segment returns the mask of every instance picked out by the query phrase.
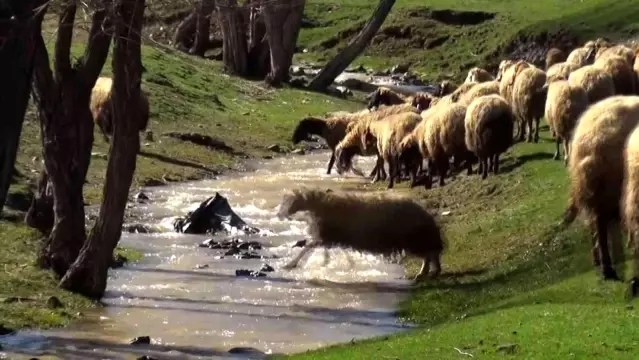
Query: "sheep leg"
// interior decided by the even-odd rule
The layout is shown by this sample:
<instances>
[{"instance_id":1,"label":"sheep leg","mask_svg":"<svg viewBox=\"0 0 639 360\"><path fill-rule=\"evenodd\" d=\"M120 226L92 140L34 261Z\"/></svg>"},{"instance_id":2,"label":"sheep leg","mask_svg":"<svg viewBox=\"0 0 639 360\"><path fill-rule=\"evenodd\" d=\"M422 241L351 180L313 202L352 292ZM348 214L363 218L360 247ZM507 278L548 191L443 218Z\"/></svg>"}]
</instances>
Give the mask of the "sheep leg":
<instances>
[{"instance_id":1,"label":"sheep leg","mask_svg":"<svg viewBox=\"0 0 639 360\"><path fill-rule=\"evenodd\" d=\"M535 121L535 131L533 141L536 143L538 143L539 139L539 134L540 118L536 118Z\"/></svg>"},{"instance_id":2,"label":"sheep leg","mask_svg":"<svg viewBox=\"0 0 639 360\"><path fill-rule=\"evenodd\" d=\"M289 270L295 268L299 263L303 257L304 257L310 252L315 249L318 245L316 242L312 242L307 243L305 247L299 252L297 256L288 263L281 267L281 268L285 270Z\"/></svg>"},{"instance_id":3,"label":"sheep leg","mask_svg":"<svg viewBox=\"0 0 639 360\"><path fill-rule=\"evenodd\" d=\"M445 185L445 179L448 169L448 159L445 160L441 159L438 162L439 182L439 186L442 187Z\"/></svg>"},{"instance_id":4,"label":"sheep leg","mask_svg":"<svg viewBox=\"0 0 639 360\"><path fill-rule=\"evenodd\" d=\"M531 119L527 119L525 123L526 126L528 130L526 138L526 142L530 143L533 142L533 120Z\"/></svg>"},{"instance_id":5,"label":"sheep leg","mask_svg":"<svg viewBox=\"0 0 639 360\"><path fill-rule=\"evenodd\" d=\"M380 181L381 177L381 173L384 171L383 168L384 161L382 157L378 156L375 167L378 170L372 180L373 183Z\"/></svg>"},{"instance_id":6,"label":"sheep leg","mask_svg":"<svg viewBox=\"0 0 639 360\"><path fill-rule=\"evenodd\" d=\"M556 151L553 156L553 160L557 160L559 159L560 151L560 146L562 142L562 140L558 137L555 138L556 147Z\"/></svg>"},{"instance_id":7,"label":"sheep leg","mask_svg":"<svg viewBox=\"0 0 639 360\"><path fill-rule=\"evenodd\" d=\"M498 174L499 168L499 154L495 154L493 157L493 165L492 163L493 168L493 172L496 176Z\"/></svg>"},{"instance_id":8,"label":"sheep leg","mask_svg":"<svg viewBox=\"0 0 639 360\"><path fill-rule=\"evenodd\" d=\"M440 253L439 253L434 252L429 254L430 264L431 265L429 271L430 269L429 275L434 278L438 276L441 272L441 266Z\"/></svg>"},{"instance_id":9,"label":"sheep leg","mask_svg":"<svg viewBox=\"0 0 639 360\"><path fill-rule=\"evenodd\" d=\"M570 148L569 150L570 145L568 140L566 139L563 140L564 154L564 165L567 166L568 164L568 159Z\"/></svg>"},{"instance_id":10,"label":"sheep leg","mask_svg":"<svg viewBox=\"0 0 639 360\"><path fill-rule=\"evenodd\" d=\"M389 171L389 183L387 189L392 189L394 186L396 177L400 174L399 173L397 163L395 159L392 156L388 158L386 162L388 163Z\"/></svg>"},{"instance_id":11,"label":"sheep leg","mask_svg":"<svg viewBox=\"0 0 639 360\"><path fill-rule=\"evenodd\" d=\"M328 163L327 173L325 174L330 174L335 161L335 154L334 151L331 155L331 156Z\"/></svg>"},{"instance_id":12,"label":"sheep leg","mask_svg":"<svg viewBox=\"0 0 639 360\"><path fill-rule=\"evenodd\" d=\"M592 234L591 239L591 253L593 265L598 268L601 264L599 254L599 252L597 232L596 231Z\"/></svg>"},{"instance_id":13,"label":"sheep leg","mask_svg":"<svg viewBox=\"0 0 639 360\"><path fill-rule=\"evenodd\" d=\"M525 138L525 126L526 124L524 120L523 119L519 119L518 124L517 141L522 143Z\"/></svg>"},{"instance_id":14,"label":"sheep leg","mask_svg":"<svg viewBox=\"0 0 639 360\"><path fill-rule=\"evenodd\" d=\"M482 180L487 178L488 174L489 167L488 166L488 159L487 157L483 157L480 159L481 165L481 172Z\"/></svg>"},{"instance_id":15,"label":"sheep leg","mask_svg":"<svg viewBox=\"0 0 639 360\"><path fill-rule=\"evenodd\" d=\"M604 280L621 280L612 266L611 258L608 246L608 226L609 222L607 217L598 215L596 221L598 243L599 249L599 253L601 264L601 270Z\"/></svg>"}]
</instances>

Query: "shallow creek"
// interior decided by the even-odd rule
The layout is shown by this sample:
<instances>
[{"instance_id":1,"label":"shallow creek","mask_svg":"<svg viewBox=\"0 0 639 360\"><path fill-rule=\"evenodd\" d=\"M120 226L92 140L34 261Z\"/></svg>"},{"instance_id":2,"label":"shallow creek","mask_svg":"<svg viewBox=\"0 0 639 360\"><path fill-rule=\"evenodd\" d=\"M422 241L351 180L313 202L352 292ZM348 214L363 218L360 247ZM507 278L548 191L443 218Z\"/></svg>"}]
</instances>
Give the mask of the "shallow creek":
<instances>
[{"instance_id":1,"label":"shallow creek","mask_svg":"<svg viewBox=\"0 0 639 360\"><path fill-rule=\"evenodd\" d=\"M327 152L315 152L307 155L256 161L252 165L256 171L209 180L144 189L151 202L135 206L133 212L145 224L160 225L166 232L151 234L123 234L121 245L141 250L145 255L143 260L116 270L111 270L104 307L84 314L86 319L68 328L50 331L24 332L0 338L1 343L10 359L27 359L32 357L74 359L133 359L147 354L159 359L216 358L248 358L249 354L228 354L232 347L252 347L264 353L293 353L341 342L399 331L408 327L398 323L394 313L399 301L406 295L410 283L404 279L404 267L384 262L381 257L339 250L330 250L327 264L322 250L317 250L294 270L287 271L278 269L302 248L291 248L294 243L305 238L306 223L300 220L278 220L275 215L284 190L302 186L332 188L368 181L354 175L326 175ZM263 234L249 237L264 244L266 259L237 259L231 256L219 257L226 251L198 247L208 236L175 234L172 227L174 219L194 209L216 191L228 199L235 212L250 225L262 229ZM276 269L263 277L235 277L236 269L258 270L265 262ZM130 346L129 341L136 336L150 336L153 346ZM358 165L366 172L373 168L372 158L358 158Z\"/></svg>"}]
</instances>

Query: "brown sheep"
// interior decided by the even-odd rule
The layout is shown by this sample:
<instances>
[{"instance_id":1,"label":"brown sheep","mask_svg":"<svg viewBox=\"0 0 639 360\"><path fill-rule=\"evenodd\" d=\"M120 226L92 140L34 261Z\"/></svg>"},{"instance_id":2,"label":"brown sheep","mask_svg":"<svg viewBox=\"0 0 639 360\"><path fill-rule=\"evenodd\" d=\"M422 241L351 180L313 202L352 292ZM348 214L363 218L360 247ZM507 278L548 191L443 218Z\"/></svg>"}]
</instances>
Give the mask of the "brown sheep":
<instances>
[{"instance_id":1,"label":"brown sheep","mask_svg":"<svg viewBox=\"0 0 639 360\"><path fill-rule=\"evenodd\" d=\"M546 55L545 64L545 69L547 70L552 66L558 63L561 63L567 60L567 55L563 50L556 48L552 48L550 49L549 49Z\"/></svg>"},{"instance_id":2,"label":"brown sheep","mask_svg":"<svg viewBox=\"0 0 639 360\"><path fill-rule=\"evenodd\" d=\"M410 134L413 130L423 119L420 115L411 112L396 115L392 115L381 121L371 122L362 134L362 138L361 145L366 146L372 142L376 142L377 151L383 161L379 163L382 167L384 162L388 164L389 183L388 188L393 188L395 181L399 175L400 164L399 160L400 154L399 144L406 135Z\"/></svg>"},{"instance_id":3,"label":"brown sheep","mask_svg":"<svg viewBox=\"0 0 639 360\"><path fill-rule=\"evenodd\" d=\"M615 95L615 88L612 76L606 71L591 65L587 65L576 70L571 73L568 80L571 86L581 86L586 92L588 96L590 104L594 104L603 99Z\"/></svg>"},{"instance_id":4,"label":"brown sheep","mask_svg":"<svg viewBox=\"0 0 639 360\"><path fill-rule=\"evenodd\" d=\"M428 158L428 150L425 143L425 138L426 126L429 118L422 115L422 121L417 124L411 133L407 134L399 143L399 161L407 168L410 175L411 184L410 185L411 188L417 185L416 176L422 165L424 160Z\"/></svg>"},{"instance_id":5,"label":"brown sheep","mask_svg":"<svg viewBox=\"0 0 639 360\"><path fill-rule=\"evenodd\" d=\"M623 45L615 45L613 46L600 48L597 52L595 58L595 62L598 60L602 60L611 57L619 56L625 60L629 66L633 66L635 58L635 51L631 48L627 46Z\"/></svg>"},{"instance_id":6,"label":"brown sheep","mask_svg":"<svg viewBox=\"0 0 639 360\"><path fill-rule=\"evenodd\" d=\"M368 110L381 106L379 105L396 105L403 104L407 102L407 97L402 94L396 92L386 87L380 87L374 91L368 104Z\"/></svg>"},{"instance_id":7,"label":"brown sheep","mask_svg":"<svg viewBox=\"0 0 639 360\"><path fill-rule=\"evenodd\" d=\"M507 102L507 103L512 105L512 93L514 84L517 76L524 70L528 68L534 66L524 61L518 61L512 62L506 64L503 70L503 73L500 79L500 84L499 93Z\"/></svg>"},{"instance_id":8,"label":"brown sheep","mask_svg":"<svg viewBox=\"0 0 639 360\"><path fill-rule=\"evenodd\" d=\"M479 83L472 87L466 92L460 96L456 103L467 107L475 98L486 95L495 94L499 94L500 82L493 80Z\"/></svg>"},{"instance_id":9,"label":"brown sheep","mask_svg":"<svg viewBox=\"0 0 639 360\"><path fill-rule=\"evenodd\" d=\"M515 117L510 106L504 98L499 95L488 95L477 98L471 103L467 109L465 119L465 142L467 149L475 154L479 159L479 171L482 175L482 180L488 176L489 164L494 174L498 173L500 154L506 151L512 144L513 140L512 136L514 125Z\"/></svg>"},{"instance_id":10,"label":"brown sheep","mask_svg":"<svg viewBox=\"0 0 639 360\"><path fill-rule=\"evenodd\" d=\"M448 80L444 80L440 83L439 87L439 91L436 95L438 96L436 97L442 97L451 94L456 88L454 84L450 81Z\"/></svg>"},{"instance_id":11,"label":"brown sheep","mask_svg":"<svg viewBox=\"0 0 639 360\"><path fill-rule=\"evenodd\" d=\"M411 105L416 108L420 112L425 110L429 108L432 102L435 98L435 97L427 93L416 93L412 98L412 100Z\"/></svg>"},{"instance_id":12,"label":"brown sheep","mask_svg":"<svg viewBox=\"0 0 639 360\"><path fill-rule=\"evenodd\" d=\"M548 87L548 94L545 109L545 117L556 138L556 151L554 155L555 160L559 159L560 145L563 144L564 152L564 163L567 165L568 158L570 150L569 143L572 138L572 132L579 118L589 105L589 102L585 90L578 86L571 86L566 80L562 80L551 83Z\"/></svg>"},{"instance_id":13,"label":"brown sheep","mask_svg":"<svg viewBox=\"0 0 639 360\"><path fill-rule=\"evenodd\" d=\"M612 54L608 54L601 57L596 60L593 66L605 71L609 73L612 77L615 88L615 94L620 95L631 95L635 94L636 88L636 79L634 71L631 64L623 57ZM614 47L609 49L610 50L614 49Z\"/></svg>"},{"instance_id":14,"label":"brown sheep","mask_svg":"<svg viewBox=\"0 0 639 360\"><path fill-rule=\"evenodd\" d=\"M519 121L518 141L523 141L526 131L526 125L528 128L527 141L537 143L539 139L539 124L541 119L544 115L545 104L547 95L546 76L544 71L534 67L530 67L522 71L517 77L513 86L512 99L512 108ZM533 131L533 121L535 126Z\"/></svg>"},{"instance_id":15,"label":"brown sheep","mask_svg":"<svg viewBox=\"0 0 639 360\"><path fill-rule=\"evenodd\" d=\"M90 102L90 109L93 117L103 135L106 142L110 142L109 138L113 135L112 110L111 101L112 79L108 77L99 77L95 85L92 90ZM144 91L140 92L140 107L138 116L135 117L139 122L138 131L143 131L147 128L150 112L148 97Z\"/></svg>"},{"instance_id":16,"label":"brown sheep","mask_svg":"<svg viewBox=\"0 0 639 360\"><path fill-rule=\"evenodd\" d=\"M296 267L302 258L316 247L335 247L348 248L360 251L391 256L404 251L422 259L422 267L414 280L421 279L428 275L436 277L441 273L441 254L446 249L443 234L432 215L422 206L406 197L377 194L350 194L332 191L328 192L316 189L298 189L286 194L279 208L278 218L287 218L298 212L305 211L310 212L309 225L311 239L297 256L281 268L290 269Z\"/></svg>"},{"instance_id":17,"label":"brown sheep","mask_svg":"<svg viewBox=\"0 0 639 360\"><path fill-rule=\"evenodd\" d=\"M631 293L633 297L637 296L639 289L639 244L635 241L639 232L639 133L639 127L635 127L628 138L625 148L624 169L624 186L622 202L623 210L623 217L628 235L628 246L633 249L634 267L633 276L630 286Z\"/></svg>"},{"instance_id":18,"label":"brown sheep","mask_svg":"<svg viewBox=\"0 0 639 360\"><path fill-rule=\"evenodd\" d=\"M446 176L449 170L450 158L455 156L456 160L465 160L470 174L472 170L471 166L471 158L465 144L465 123L466 107L459 104L452 104L441 108L433 112L425 127L425 141L429 157L429 172L425 184L427 188L431 186L432 182L432 176L436 171L439 176L439 187L444 186Z\"/></svg>"},{"instance_id":19,"label":"brown sheep","mask_svg":"<svg viewBox=\"0 0 639 360\"><path fill-rule=\"evenodd\" d=\"M620 279L613 267L609 250L609 233L618 235L615 230L619 224L621 213L620 205L624 174L624 166L623 151L627 138L639 122L639 96L613 96L590 106L579 119L573 133L568 166L571 185L569 203L564 218L564 224L571 224L580 213L585 215L586 222L593 230L592 256L594 265L601 265L601 271L604 279ZM610 240L614 250L619 250L620 239L613 235Z\"/></svg>"},{"instance_id":20,"label":"brown sheep","mask_svg":"<svg viewBox=\"0 0 639 360\"><path fill-rule=\"evenodd\" d=\"M571 72L578 69L578 66L571 63L565 62L560 62L562 63L557 63L548 68L546 72L547 82L549 84L555 81L568 80L569 76Z\"/></svg>"},{"instance_id":21,"label":"brown sheep","mask_svg":"<svg viewBox=\"0 0 639 360\"><path fill-rule=\"evenodd\" d=\"M470 69L464 82L467 83L480 83L488 81L493 81L495 78L487 71L481 68L475 67L471 69Z\"/></svg>"}]
</instances>

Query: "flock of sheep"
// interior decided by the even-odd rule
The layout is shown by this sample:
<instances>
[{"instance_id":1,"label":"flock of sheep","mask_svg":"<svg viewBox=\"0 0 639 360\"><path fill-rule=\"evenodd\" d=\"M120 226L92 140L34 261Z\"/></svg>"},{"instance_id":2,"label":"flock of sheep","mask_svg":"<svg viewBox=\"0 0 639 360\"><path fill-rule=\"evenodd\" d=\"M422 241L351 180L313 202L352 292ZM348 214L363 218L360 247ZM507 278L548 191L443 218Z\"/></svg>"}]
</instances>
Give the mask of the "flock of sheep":
<instances>
[{"instance_id":1,"label":"flock of sheep","mask_svg":"<svg viewBox=\"0 0 639 360\"><path fill-rule=\"evenodd\" d=\"M498 174L500 155L518 141L539 142L539 122L544 116L556 141L555 159L559 159L562 146L571 184L570 202L563 219L569 225L581 212L593 232L593 263L600 266L604 279L619 279L609 247L621 244L619 225L623 221L629 232L628 246L634 247L635 264L639 263L639 246L634 246L633 238L639 230L639 74L639 51L633 46L611 43L602 38L587 43L567 54L557 48L548 51L544 69L522 60L503 60L495 76L480 68L470 70L464 83L457 87L447 81L442 82L437 94L420 93L407 97L382 86L371 95L368 108L356 113L337 112L325 117L308 117L300 121L292 137L295 144L314 135L324 138L332 151L327 174L335 164L339 173L352 169L353 156L377 156L377 163L371 175L376 181L388 178L391 189L402 173L410 176L412 188L421 182L426 188L432 187L432 176L438 176L440 187L451 169L465 169L471 175L473 164L478 161L481 177L486 178L489 171ZM302 208L313 215L313 231L320 244L339 243L348 247L352 241L345 237L357 235L329 213L336 208L325 204L340 198L347 198L346 204L355 203L367 214L383 211L384 205L373 209L357 196L316 190L299 190L285 198L282 214L288 216ZM374 245L372 251L387 253L402 250L422 257L425 261L419 276L423 276L427 263L435 263L435 275L439 273L439 255L443 249L443 240L436 224L426 229L420 227L423 215L415 216L420 220L412 222L395 206L392 220L403 219L393 227L406 226L401 235L384 232L387 220L370 230L371 218L364 219L372 243L383 242L383 233L390 237L385 248ZM639 265L636 265L631 288L634 295L639 288ZM428 237L431 252L425 252L413 243ZM382 195L369 195L381 202ZM417 237L405 242L403 236ZM355 206L349 214L358 213ZM388 175L384 169L384 164L388 164ZM313 201L324 205L312 206ZM412 207L405 201L402 206ZM422 169L425 160L428 167Z\"/></svg>"}]
</instances>

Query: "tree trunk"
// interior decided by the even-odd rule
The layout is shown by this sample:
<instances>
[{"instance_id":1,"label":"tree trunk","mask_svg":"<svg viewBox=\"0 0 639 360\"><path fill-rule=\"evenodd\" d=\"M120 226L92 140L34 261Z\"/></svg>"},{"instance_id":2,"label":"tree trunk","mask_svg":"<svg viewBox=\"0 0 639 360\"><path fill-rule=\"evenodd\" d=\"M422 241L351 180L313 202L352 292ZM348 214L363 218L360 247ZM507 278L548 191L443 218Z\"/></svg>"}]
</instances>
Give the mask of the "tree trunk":
<instances>
[{"instance_id":1,"label":"tree trunk","mask_svg":"<svg viewBox=\"0 0 639 360\"><path fill-rule=\"evenodd\" d=\"M219 21L223 36L223 62L226 69L229 73L240 76L244 76L248 75L248 57L247 42L245 26L242 14L242 9L238 7L236 0L217 0L217 8L219 16Z\"/></svg>"},{"instance_id":2,"label":"tree trunk","mask_svg":"<svg viewBox=\"0 0 639 360\"><path fill-rule=\"evenodd\" d=\"M60 287L79 293L94 299L100 299L105 293L108 271L115 248L120 238L125 208L129 191L136 165L136 157L140 147L138 130L141 114L141 37L145 0L117 0L114 18L118 20L115 29L116 33L113 54L113 80L112 103L114 132L111 146L100 214L88 240L84 245L78 258L61 281Z\"/></svg>"},{"instance_id":3,"label":"tree trunk","mask_svg":"<svg viewBox=\"0 0 639 360\"><path fill-rule=\"evenodd\" d=\"M305 0L282 0L280 1L266 1L263 7L264 19L270 50L270 71L266 78L266 82L272 85L277 86L289 79L289 69L291 65L301 25L302 17L305 5Z\"/></svg>"},{"instance_id":4,"label":"tree trunk","mask_svg":"<svg viewBox=\"0 0 639 360\"><path fill-rule=\"evenodd\" d=\"M53 269L58 276L63 276L76 258L86 239L84 205L82 190L90 162L90 154L93 142L93 121L89 106L91 91L100 73L108 54L111 36L103 31L107 17L106 1L102 3L95 3L89 40L84 55L74 67L71 66L70 51L74 21L77 8L75 1L65 2L60 18L55 50L55 72L50 69L49 57L42 37L38 36L35 56L34 77L35 90L34 95L40 115L46 172L43 176L48 175L53 196L53 206L54 220L53 227L41 250L39 261L40 267ZM46 213L47 196L35 199L29 212Z\"/></svg>"},{"instance_id":5,"label":"tree trunk","mask_svg":"<svg viewBox=\"0 0 639 360\"><path fill-rule=\"evenodd\" d=\"M175 33L173 41L176 48L184 52L188 52L192 47L195 41L195 35L197 30L198 18L198 10L193 10L178 26Z\"/></svg>"},{"instance_id":6,"label":"tree trunk","mask_svg":"<svg viewBox=\"0 0 639 360\"><path fill-rule=\"evenodd\" d=\"M42 234L49 235L52 229L54 223L53 202L53 195L51 183L45 169L42 170L39 182L37 192L34 196L30 207L27 213L25 220L28 226L32 227L40 231Z\"/></svg>"},{"instance_id":7,"label":"tree trunk","mask_svg":"<svg viewBox=\"0 0 639 360\"><path fill-rule=\"evenodd\" d=\"M266 27L264 22L264 18L261 14L259 4L259 0L249 0L247 5L249 12L249 44L248 48L249 70L249 75L258 78L265 78L270 70L270 61L268 40L266 36Z\"/></svg>"},{"instance_id":8,"label":"tree trunk","mask_svg":"<svg viewBox=\"0 0 639 360\"><path fill-rule=\"evenodd\" d=\"M0 112L2 116L0 139L0 214L3 208L12 178L23 122L31 91L31 84L36 36L39 36L44 10L39 11L34 17L34 10L42 6L47 0L8 0L6 6L0 6L0 80Z\"/></svg>"},{"instance_id":9,"label":"tree trunk","mask_svg":"<svg viewBox=\"0 0 639 360\"><path fill-rule=\"evenodd\" d=\"M359 34L352 40L348 44L345 48L330 61L310 83L309 88L318 91L322 91L332 84L335 78L341 74L366 48L372 39L380 28L393 7L395 0L380 0L378 5L371 18Z\"/></svg>"},{"instance_id":10,"label":"tree trunk","mask_svg":"<svg viewBox=\"0 0 639 360\"><path fill-rule=\"evenodd\" d=\"M201 0L197 8L197 24L194 44L190 51L191 54L203 57L206 51L209 47L210 23L212 13L215 8L215 0Z\"/></svg>"}]
</instances>

